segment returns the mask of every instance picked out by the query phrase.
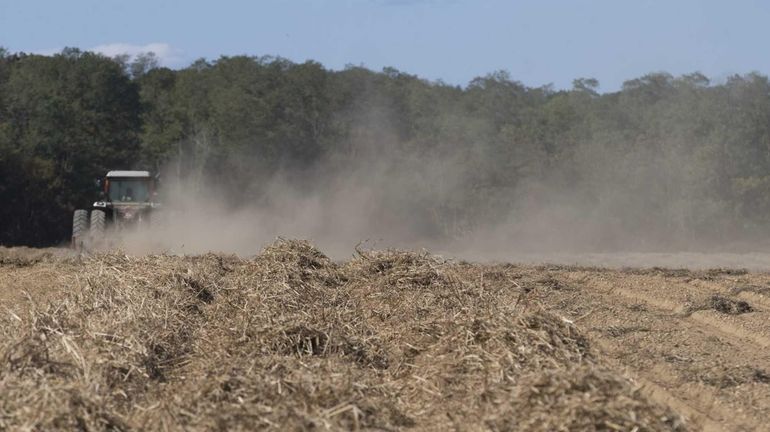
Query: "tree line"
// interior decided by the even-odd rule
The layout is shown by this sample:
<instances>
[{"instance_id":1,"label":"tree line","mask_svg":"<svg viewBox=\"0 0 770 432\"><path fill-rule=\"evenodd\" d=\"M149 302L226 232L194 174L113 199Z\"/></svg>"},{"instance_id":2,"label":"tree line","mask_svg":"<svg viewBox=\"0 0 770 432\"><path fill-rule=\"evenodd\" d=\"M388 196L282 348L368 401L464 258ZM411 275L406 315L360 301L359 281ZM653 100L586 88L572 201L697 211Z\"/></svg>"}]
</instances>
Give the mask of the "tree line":
<instances>
[{"instance_id":1,"label":"tree line","mask_svg":"<svg viewBox=\"0 0 770 432\"><path fill-rule=\"evenodd\" d=\"M732 76L716 84L700 73L677 76L657 72L626 81L618 92L598 93L599 83L591 78L576 79L571 90L525 86L505 72L495 72L459 86L428 80L388 67L379 72L356 66L332 71L315 62L295 63L282 58L239 56L197 61L179 71L159 66L153 54L113 58L69 48L53 56L0 52L0 244L44 246L64 242L70 235L72 211L94 201L93 179L111 169L128 168L167 172L185 183L202 187L213 181L222 189L233 192L231 201L257 203L270 199L269 182L279 174L309 194L367 166L378 166L377 182L398 181L398 188L385 188L379 197L395 215L394 220L406 221L424 234L438 238L462 238L489 226L549 214L554 222L598 219L607 232L627 232L635 247L705 239L718 243L733 239L750 239L770 233L770 81L759 73ZM609 246L615 240L597 237L597 247Z\"/></svg>"}]
</instances>

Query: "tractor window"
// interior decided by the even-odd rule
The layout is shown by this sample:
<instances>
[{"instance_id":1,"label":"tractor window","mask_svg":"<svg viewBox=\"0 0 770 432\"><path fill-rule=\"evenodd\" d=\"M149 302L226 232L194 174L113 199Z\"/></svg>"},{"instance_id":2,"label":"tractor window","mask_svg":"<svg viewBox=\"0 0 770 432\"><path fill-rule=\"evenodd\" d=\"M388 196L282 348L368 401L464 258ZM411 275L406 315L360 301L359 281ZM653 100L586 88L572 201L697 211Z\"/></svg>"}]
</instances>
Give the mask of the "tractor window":
<instances>
[{"instance_id":1,"label":"tractor window","mask_svg":"<svg viewBox=\"0 0 770 432\"><path fill-rule=\"evenodd\" d=\"M145 202L149 200L149 181L146 179L109 179L109 196L111 201L116 202Z\"/></svg>"}]
</instances>

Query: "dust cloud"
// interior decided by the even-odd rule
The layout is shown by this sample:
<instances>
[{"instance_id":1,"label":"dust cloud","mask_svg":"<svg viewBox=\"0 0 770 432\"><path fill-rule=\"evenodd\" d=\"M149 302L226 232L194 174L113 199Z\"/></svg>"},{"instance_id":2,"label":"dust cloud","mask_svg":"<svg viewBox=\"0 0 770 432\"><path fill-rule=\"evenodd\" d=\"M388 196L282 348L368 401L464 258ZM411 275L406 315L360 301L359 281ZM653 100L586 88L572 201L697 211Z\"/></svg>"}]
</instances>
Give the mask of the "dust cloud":
<instances>
[{"instance_id":1,"label":"dust cloud","mask_svg":"<svg viewBox=\"0 0 770 432\"><path fill-rule=\"evenodd\" d=\"M161 195L164 206L152 228L124 235L120 246L131 252L201 253L212 251L251 256L279 237L308 239L335 259L347 259L357 247L374 248L426 249L440 255L473 261L574 264L603 266L726 267L770 269L769 243L735 235L735 224L719 222L721 209L712 204L692 171L702 169L681 147L669 142L633 152L612 142L578 142L572 158L553 162L516 161L517 171L501 166L495 151L479 143L452 149L437 147L422 151L410 150L384 128L375 131L365 124L361 129L370 131L349 144L348 152L328 155L310 167L274 170L256 184L250 178L227 186L215 172L178 177L167 172ZM510 174L512 179L498 179Z\"/></svg>"},{"instance_id":2,"label":"dust cloud","mask_svg":"<svg viewBox=\"0 0 770 432\"><path fill-rule=\"evenodd\" d=\"M334 173L328 169L316 169L300 178L300 172L277 173L266 183L260 186L261 196L253 201L240 199L238 191L218 185L215 177L208 176L191 182L178 179L167 179L161 191L164 206L154 217L152 228L134 231L122 238L122 247L135 252L201 253L211 251L253 255L279 237L309 239L334 258L347 258L359 244L363 247L434 248L449 245L430 224L426 208L420 208L420 202L426 202L425 191L417 191L412 185L424 175L417 163L407 168L408 160L404 164L378 163Z\"/></svg>"},{"instance_id":3,"label":"dust cloud","mask_svg":"<svg viewBox=\"0 0 770 432\"><path fill-rule=\"evenodd\" d=\"M451 200L463 181L452 171L443 171L442 164L408 161L382 162L347 170L344 174L324 170L314 171L311 182L291 180L298 174L277 174L264 188L263 198L255 202L239 202L230 190L223 190L213 181L203 180L204 188L174 180L166 184L161 193L165 200L152 228L133 232L123 237L121 247L136 253L196 254L211 251L251 256L279 237L309 239L334 259L346 259L357 247L423 249L449 257L474 261L572 264L617 267L653 266L698 268L737 267L759 270L770 269L770 254L727 246L717 249L676 248L659 241L658 233L625 232L621 223L612 221L617 217L617 202L609 202L604 208L586 204L579 194L570 194L540 186L518 192L527 207L519 206L497 221L486 226L480 224L452 238L436 221L441 221L439 203ZM477 207L479 219L494 219Z\"/></svg>"}]
</instances>

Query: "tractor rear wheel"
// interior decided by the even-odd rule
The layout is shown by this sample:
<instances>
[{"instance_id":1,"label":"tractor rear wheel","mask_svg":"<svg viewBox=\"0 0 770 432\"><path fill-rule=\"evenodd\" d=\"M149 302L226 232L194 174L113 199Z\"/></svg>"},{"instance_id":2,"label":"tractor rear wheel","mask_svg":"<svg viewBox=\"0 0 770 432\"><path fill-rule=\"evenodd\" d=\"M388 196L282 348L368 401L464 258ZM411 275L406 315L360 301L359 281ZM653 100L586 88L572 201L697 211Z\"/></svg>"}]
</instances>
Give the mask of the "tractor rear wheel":
<instances>
[{"instance_id":1,"label":"tractor rear wheel","mask_svg":"<svg viewBox=\"0 0 770 432\"><path fill-rule=\"evenodd\" d=\"M88 233L89 226L88 211L86 210L79 209L74 211L72 233L72 247L76 249L81 249L86 236Z\"/></svg>"}]
</instances>

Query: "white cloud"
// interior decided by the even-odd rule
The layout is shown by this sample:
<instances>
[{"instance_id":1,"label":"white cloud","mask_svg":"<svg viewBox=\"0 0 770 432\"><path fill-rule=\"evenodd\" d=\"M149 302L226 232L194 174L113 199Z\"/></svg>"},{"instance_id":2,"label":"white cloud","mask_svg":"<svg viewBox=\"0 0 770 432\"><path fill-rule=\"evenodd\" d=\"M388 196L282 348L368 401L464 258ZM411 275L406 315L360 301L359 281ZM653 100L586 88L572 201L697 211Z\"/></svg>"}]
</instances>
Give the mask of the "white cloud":
<instances>
[{"instance_id":1,"label":"white cloud","mask_svg":"<svg viewBox=\"0 0 770 432\"><path fill-rule=\"evenodd\" d=\"M114 43L99 45L87 50L99 53L109 57L112 57L125 54L132 58L139 54L144 53L153 52L156 56L160 64L164 66L173 66L180 62L182 59L178 50L172 48L169 44L156 42L143 45L139 45L124 43Z\"/></svg>"},{"instance_id":2,"label":"white cloud","mask_svg":"<svg viewBox=\"0 0 770 432\"><path fill-rule=\"evenodd\" d=\"M34 54L46 56L52 56L61 52L63 50L60 48L50 48L52 49L47 49L33 50L28 53L33 54Z\"/></svg>"},{"instance_id":3,"label":"white cloud","mask_svg":"<svg viewBox=\"0 0 770 432\"><path fill-rule=\"evenodd\" d=\"M99 53L108 57L114 57L120 55L128 55L130 60L134 58L139 54L153 52L158 59L158 63L162 66L173 67L178 66L182 63L184 59L181 52L166 43L155 42L142 45L123 43L113 43L100 45L82 50ZM48 56L52 56L61 52L63 48L53 48L30 51L31 53Z\"/></svg>"}]
</instances>

